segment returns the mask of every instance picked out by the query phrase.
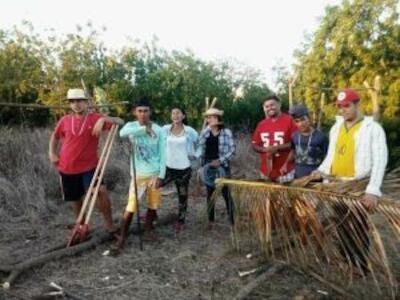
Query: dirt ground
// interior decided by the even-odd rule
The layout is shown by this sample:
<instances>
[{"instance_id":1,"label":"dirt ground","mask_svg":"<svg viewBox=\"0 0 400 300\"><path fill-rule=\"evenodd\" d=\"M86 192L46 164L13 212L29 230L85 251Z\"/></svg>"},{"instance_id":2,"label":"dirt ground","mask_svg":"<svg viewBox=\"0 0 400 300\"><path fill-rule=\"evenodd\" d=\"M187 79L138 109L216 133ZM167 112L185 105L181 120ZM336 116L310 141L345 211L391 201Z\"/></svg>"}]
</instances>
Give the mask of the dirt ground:
<instances>
[{"instance_id":1,"label":"dirt ground","mask_svg":"<svg viewBox=\"0 0 400 300\"><path fill-rule=\"evenodd\" d=\"M23 273L8 291L0 288L0 300L32 299L48 290L50 282L54 282L83 299L216 299L234 299L237 294L275 263L261 255L256 243L239 252L233 247L231 231L222 199L217 202L217 225L214 231L207 231L205 192L196 181L191 186L186 230L176 235L170 225L156 227L158 243L144 243L144 251L140 251L138 235L131 235L123 253L116 257L103 256L103 253L111 247L112 241L74 256L52 261ZM65 241L69 233L67 225L73 223L72 213L61 199L57 173L49 163L46 154L49 131L19 132L11 131L2 133L0 157L4 158L0 163L0 266L9 265L38 255L48 249ZM294 300L317 299L346 299L346 297L310 276L300 273L290 266L286 266L260 283L245 299L290 299ZM117 144L113 152L106 179L111 191L114 219L118 219L125 206L129 179L127 147ZM238 150L232 169L237 178L255 178L256 158L249 149L249 142L243 138L237 142ZM159 213L159 220L177 212L177 196L173 194L164 197ZM357 288L351 289L358 299L385 299L375 296L376 288L368 282L364 282ZM93 220L93 226L102 226L102 221L96 211ZM240 277L239 272L254 270L258 271L247 276ZM7 274L0 273L0 283L5 280ZM30 146L24 151L20 151L23 145ZM142 202L141 212L146 210ZM59 297L54 299L72 299Z\"/></svg>"},{"instance_id":2,"label":"dirt ground","mask_svg":"<svg viewBox=\"0 0 400 300\"><path fill-rule=\"evenodd\" d=\"M111 243L107 243L74 257L65 258L48 263L23 274L9 291L0 290L0 299L30 299L46 291L50 282L55 282L85 299L232 299L242 287L258 276L257 273L240 278L237 272L251 270L261 266L267 267L270 263L260 256L256 249L251 253L253 257L247 259L247 253L236 252L231 243L231 232L222 201L217 206L217 227L212 231L206 231L206 215L204 198L200 197L190 198L186 230L176 235L171 225L157 227L158 243L144 243L144 251L140 251L138 236L131 235L123 253L116 257L103 256L104 251L110 248ZM65 204L65 213L54 216L48 220L42 220L36 224L14 224L15 230L11 239L5 232L1 232L1 257L0 264L6 264L31 257L63 241L67 236L69 231L66 227L71 221L71 214ZM326 287L307 276L299 274L289 268L284 268L252 292L247 299L341 299L338 295ZM177 201L173 195L164 198L159 218L176 212ZM124 205L124 199L113 193L115 217ZM95 223L101 224L97 213Z\"/></svg>"}]
</instances>

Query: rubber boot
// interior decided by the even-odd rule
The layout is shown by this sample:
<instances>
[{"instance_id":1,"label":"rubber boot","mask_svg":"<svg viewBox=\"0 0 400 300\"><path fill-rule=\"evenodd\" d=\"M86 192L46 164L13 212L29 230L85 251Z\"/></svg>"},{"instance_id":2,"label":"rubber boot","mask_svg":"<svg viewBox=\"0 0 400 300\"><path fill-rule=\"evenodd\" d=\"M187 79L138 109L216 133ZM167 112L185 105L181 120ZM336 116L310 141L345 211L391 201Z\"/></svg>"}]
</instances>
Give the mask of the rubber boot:
<instances>
[{"instance_id":1,"label":"rubber boot","mask_svg":"<svg viewBox=\"0 0 400 300\"><path fill-rule=\"evenodd\" d=\"M156 241L156 239L154 233L154 226L153 222L155 221L156 215L156 210L155 210L148 208L146 215L146 219L145 224L143 239L144 240L148 242L152 242Z\"/></svg>"}]
</instances>

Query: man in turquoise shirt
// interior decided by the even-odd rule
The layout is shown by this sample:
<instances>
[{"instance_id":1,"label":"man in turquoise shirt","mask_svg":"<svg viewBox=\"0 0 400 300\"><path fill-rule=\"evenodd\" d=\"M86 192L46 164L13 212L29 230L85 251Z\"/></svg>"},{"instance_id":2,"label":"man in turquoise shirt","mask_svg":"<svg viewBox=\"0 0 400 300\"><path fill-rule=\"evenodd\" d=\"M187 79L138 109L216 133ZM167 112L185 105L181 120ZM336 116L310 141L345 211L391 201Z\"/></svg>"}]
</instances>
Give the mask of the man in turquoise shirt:
<instances>
[{"instance_id":1,"label":"man in turquoise shirt","mask_svg":"<svg viewBox=\"0 0 400 300\"><path fill-rule=\"evenodd\" d=\"M132 178L130 186L128 204L123 214L121 228L121 233L117 243L118 249L122 249L127 236L128 231L133 215L136 211L135 178L133 175L136 170L136 176L137 194L139 199L145 193L147 193L148 199L148 207L146 217L144 239L149 241L155 240L153 223L156 217L156 211L160 205L161 199L160 184L165 175L166 170L165 157L165 137L162 128L150 120L151 112L151 106L149 102L146 98L142 98L134 105L133 114L137 121L129 122L120 130L120 138L128 138L132 145L133 150L131 160L131 174ZM133 169L134 164L137 167Z\"/></svg>"}]
</instances>

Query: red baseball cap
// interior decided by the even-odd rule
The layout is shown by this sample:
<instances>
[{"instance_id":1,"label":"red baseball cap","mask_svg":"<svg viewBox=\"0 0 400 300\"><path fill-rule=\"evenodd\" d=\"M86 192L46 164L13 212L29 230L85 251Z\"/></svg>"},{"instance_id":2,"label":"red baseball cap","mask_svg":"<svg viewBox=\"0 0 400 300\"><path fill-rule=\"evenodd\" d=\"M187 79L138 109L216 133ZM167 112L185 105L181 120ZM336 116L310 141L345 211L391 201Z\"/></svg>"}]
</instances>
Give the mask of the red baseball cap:
<instances>
[{"instance_id":1,"label":"red baseball cap","mask_svg":"<svg viewBox=\"0 0 400 300\"><path fill-rule=\"evenodd\" d=\"M359 94L355 91L351 89L345 89L339 93L337 97L336 104L339 105L347 105L350 103L354 103L359 101L360 99L360 98Z\"/></svg>"}]
</instances>

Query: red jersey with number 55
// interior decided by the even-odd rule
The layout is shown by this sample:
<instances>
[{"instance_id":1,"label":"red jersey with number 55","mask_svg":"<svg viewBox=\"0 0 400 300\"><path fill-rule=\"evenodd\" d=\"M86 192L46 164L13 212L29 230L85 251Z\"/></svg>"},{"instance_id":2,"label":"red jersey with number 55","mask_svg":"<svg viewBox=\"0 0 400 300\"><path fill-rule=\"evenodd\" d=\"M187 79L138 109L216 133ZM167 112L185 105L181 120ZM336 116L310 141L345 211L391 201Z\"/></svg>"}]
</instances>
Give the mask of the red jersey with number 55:
<instances>
[{"instance_id":1,"label":"red jersey with number 55","mask_svg":"<svg viewBox=\"0 0 400 300\"><path fill-rule=\"evenodd\" d=\"M253 135L252 139L252 143L256 145L267 147L269 146L290 143L292 135L297 129L297 128L292 118L287 113L282 113L277 119L267 118L259 122ZM286 150L281 150L274 154L262 153L260 155L261 161L260 172L271 179L275 179L283 174L279 173L281 168L286 161L290 152L290 148ZM294 163L290 162L287 167L287 171L289 172L294 169ZM272 169L270 171L267 167L272 165ZM269 164L267 160L271 160Z\"/></svg>"}]
</instances>

